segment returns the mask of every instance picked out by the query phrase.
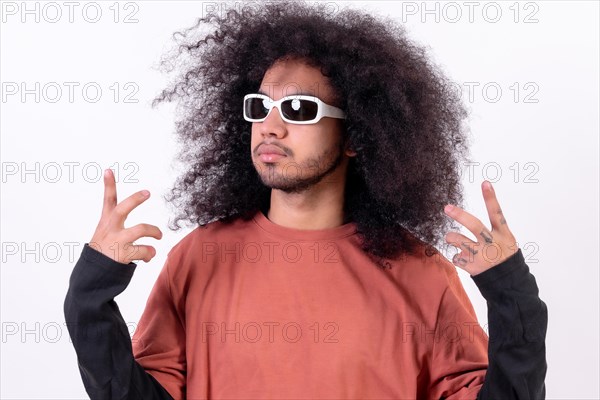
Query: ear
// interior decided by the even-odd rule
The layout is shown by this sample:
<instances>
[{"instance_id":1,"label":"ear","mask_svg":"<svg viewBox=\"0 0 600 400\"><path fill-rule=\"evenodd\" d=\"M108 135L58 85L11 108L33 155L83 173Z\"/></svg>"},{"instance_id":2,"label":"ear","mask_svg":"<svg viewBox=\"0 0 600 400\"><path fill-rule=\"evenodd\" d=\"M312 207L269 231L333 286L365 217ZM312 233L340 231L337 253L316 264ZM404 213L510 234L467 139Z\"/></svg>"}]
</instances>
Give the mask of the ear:
<instances>
[{"instance_id":1,"label":"ear","mask_svg":"<svg viewBox=\"0 0 600 400\"><path fill-rule=\"evenodd\" d=\"M351 148L352 146L348 137L345 138L344 149L345 149L344 151L347 156L352 157L356 156L357 155L356 151L355 151Z\"/></svg>"}]
</instances>

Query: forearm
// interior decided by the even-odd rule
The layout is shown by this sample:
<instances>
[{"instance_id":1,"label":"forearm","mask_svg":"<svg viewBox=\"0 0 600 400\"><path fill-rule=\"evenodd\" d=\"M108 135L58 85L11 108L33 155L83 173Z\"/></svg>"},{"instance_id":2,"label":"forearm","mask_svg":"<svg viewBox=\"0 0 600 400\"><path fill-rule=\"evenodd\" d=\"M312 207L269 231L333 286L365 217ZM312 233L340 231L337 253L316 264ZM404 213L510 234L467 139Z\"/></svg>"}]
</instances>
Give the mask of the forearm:
<instances>
[{"instance_id":1,"label":"forearm","mask_svg":"<svg viewBox=\"0 0 600 400\"><path fill-rule=\"evenodd\" d=\"M91 248L86 244L73 270L64 304L65 319L78 359L78 365L85 388L91 399L173 399L166 390L134 360L129 332L114 298L126 288L130 281L136 266L133 262L126 265L115 261Z\"/></svg>"},{"instance_id":2,"label":"forearm","mask_svg":"<svg viewBox=\"0 0 600 400\"><path fill-rule=\"evenodd\" d=\"M488 352L489 364L484 383L476 399L545 399L545 377L547 368L545 350L545 340L547 325L547 307L538 295L538 289L534 276L530 273L520 250L497 269L493 268L472 277L488 304L488 317L489 337Z\"/></svg>"}]
</instances>

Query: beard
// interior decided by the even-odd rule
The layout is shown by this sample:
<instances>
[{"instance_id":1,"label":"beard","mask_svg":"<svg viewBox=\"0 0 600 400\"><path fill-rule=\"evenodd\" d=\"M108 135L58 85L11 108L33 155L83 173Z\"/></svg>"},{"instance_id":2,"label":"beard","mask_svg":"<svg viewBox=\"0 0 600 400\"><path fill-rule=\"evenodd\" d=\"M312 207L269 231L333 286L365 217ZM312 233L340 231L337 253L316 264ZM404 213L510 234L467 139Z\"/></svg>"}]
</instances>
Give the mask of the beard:
<instances>
[{"instance_id":1,"label":"beard","mask_svg":"<svg viewBox=\"0 0 600 400\"><path fill-rule=\"evenodd\" d=\"M331 150L327 150L319 155L308 159L301 163L290 162L286 163L265 163L263 168L257 170L263 184L272 189L277 189L287 193L301 193L309 189L320 182L334 171L342 163L343 157L343 150L341 145Z\"/></svg>"}]
</instances>

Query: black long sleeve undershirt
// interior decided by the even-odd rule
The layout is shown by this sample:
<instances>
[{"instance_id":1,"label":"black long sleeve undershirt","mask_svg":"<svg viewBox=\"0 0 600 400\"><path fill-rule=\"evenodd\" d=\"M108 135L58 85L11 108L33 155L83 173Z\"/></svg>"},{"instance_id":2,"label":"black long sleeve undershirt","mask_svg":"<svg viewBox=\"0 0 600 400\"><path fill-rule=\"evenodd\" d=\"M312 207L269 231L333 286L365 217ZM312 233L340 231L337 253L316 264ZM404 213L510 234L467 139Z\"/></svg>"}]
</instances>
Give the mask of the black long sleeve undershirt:
<instances>
[{"instance_id":1,"label":"black long sleeve undershirt","mask_svg":"<svg viewBox=\"0 0 600 400\"><path fill-rule=\"evenodd\" d=\"M92 248L86 243L70 277L70 283L64 304L64 311L69 333L77 354L80 373L86 390L91 399L157 399L174 400L169 394L133 357L130 335L114 298L128 286L137 265L133 263L125 264L117 262ZM478 395L477 400L498 399L545 399L545 380L546 371L545 340L547 325L547 309L545 303L539 298L537 285L519 249L514 255L495 267L471 277L488 303L489 338L488 351L489 363L484 383Z\"/></svg>"},{"instance_id":2,"label":"black long sleeve undershirt","mask_svg":"<svg viewBox=\"0 0 600 400\"><path fill-rule=\"evenodd\" d=\"M91 399L157 399L173 400L166 390L134 360L130 335L126 324L114 299L119 294L128 286L137 265L133 263L125 264L114 261L109 257L95 250L86 243L71 275L69 287L64 304L64 311L68 330L77 354L79 370L86 390Z\"/></svg>"},{"instance_id":3,"label":"black long sleeve undershirt","mask_svg":"<svg viewBox=\"0 0 600 400\"><path fill-rule=\"evenodd\" d=\"M539 297L535 277L531 274L520 249L515 254L501 264L482 273L471 277L487 302L489 335L488 350L489 363L484 383L478 395L477 400L490 399L545 399L545 377L547 369L545 345L545 341L548 319L546 304Z\"/></svg>"}]
</instances>

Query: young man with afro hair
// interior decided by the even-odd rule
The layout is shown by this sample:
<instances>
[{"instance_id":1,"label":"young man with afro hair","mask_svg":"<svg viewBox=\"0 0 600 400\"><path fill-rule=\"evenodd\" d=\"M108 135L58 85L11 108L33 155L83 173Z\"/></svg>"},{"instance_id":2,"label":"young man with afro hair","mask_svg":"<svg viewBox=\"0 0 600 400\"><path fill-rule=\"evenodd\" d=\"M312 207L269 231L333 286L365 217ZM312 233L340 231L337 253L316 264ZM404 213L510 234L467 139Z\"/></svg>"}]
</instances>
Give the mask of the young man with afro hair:
<instances>
[{"instance_id":1,"label":"young man with afro hair","mask_svg":"<svg viewBox=\"0 0 600 400\"><path fill-rule=\"evenodd\" d=\"M95 233L73 269L64 309L85 389L92 399L536 399L545 397L547 311L489 181L481 184L491 227L463 209L460 168L468 147L462 123L466 113L449 81L397 24L349 8L332 14L328 4L309 5L296 1L259 4L219 16L213 11L184 33L180 53L191 57L179 80L157 97L154 104L178 99L181 113L176 129L183 145L180 158L189 165L169 196L179 211L173 230L185 219L196 227L170 250L132 339L114 299L130 282L138 260L150 261L157 253L152 246L133 243L142 237L162 238L157 226L142 224L124 229L126 216L150 196L143 190L118 203L114 175L106 170L103 213ZM489 337L478 324L474 309L458 277L456 266L468 272L488 303ZM202 23L215 25L214 33L195 39L192 32ZM445 242L459 249L450 263L437 249ZM475 240L450 230L456 222L469 229Z\"/></svg>"}]
</instances>

